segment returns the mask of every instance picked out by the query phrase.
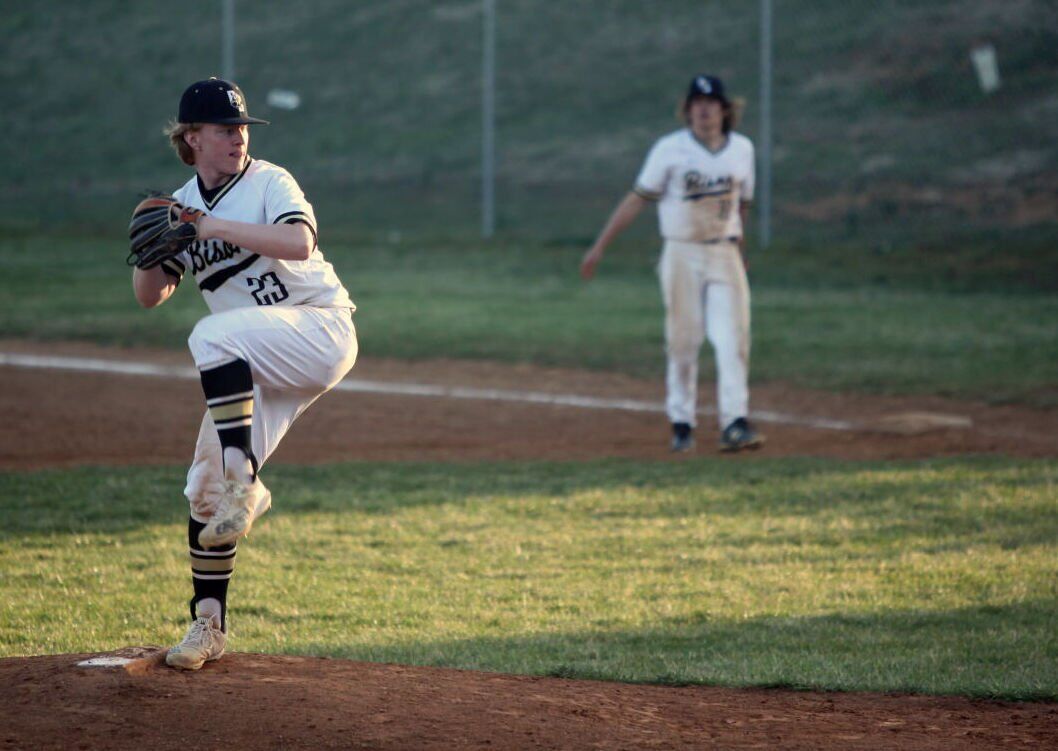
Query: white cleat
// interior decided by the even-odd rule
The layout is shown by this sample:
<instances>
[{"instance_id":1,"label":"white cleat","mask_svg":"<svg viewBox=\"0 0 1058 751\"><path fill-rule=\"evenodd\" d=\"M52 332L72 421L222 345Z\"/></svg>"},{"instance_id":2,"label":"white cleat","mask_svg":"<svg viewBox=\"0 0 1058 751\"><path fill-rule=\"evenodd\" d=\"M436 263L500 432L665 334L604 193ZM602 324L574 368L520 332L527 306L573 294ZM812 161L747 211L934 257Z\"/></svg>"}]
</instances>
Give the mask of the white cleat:
<instances>
[{"instance_id":1,"label":"white cleat","mask_svg":"<svg viewBox=\"0 0 1058 751\"><path fill-rule=\"evenodd\" d=\"M216 622L211 616L200 616L193 622L183 640L177 645L171 648L166 655L166 664L172 667L188 670L198 670L205 662L219 659L224 654L226 642L226 634L216 627Z\"/></svg>"},{"instance_id":2,"label":"white cleat","mask_svg":"<svg viewBox=\"0 0 1058 751\"><path fill-rule=\"evenodd\" d=\"M224 489L220 496L217 506L207 524L200 532L198 539L200 546L205 549L217 547L232 543L248 534L254 521L268 510L271 504L271 492L257 478L249 485L227 479L223 484Z\"/></svg>"}]
</instances>

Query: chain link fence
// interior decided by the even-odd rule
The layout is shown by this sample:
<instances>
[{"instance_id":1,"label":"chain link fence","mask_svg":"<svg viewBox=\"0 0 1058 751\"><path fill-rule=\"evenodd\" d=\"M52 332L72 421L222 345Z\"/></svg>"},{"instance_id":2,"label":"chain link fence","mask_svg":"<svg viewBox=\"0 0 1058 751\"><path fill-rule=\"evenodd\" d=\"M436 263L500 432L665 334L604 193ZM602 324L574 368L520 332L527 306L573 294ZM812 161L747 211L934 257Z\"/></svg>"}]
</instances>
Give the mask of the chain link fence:
<instances>
[{"instance_id":1,"label":"chain link fence","mask_svg":"<svg viewBox=\"0 0 1058 751\"><path fill-rule=\"evenodd\" d=\"M774 2L773 235L776 244L833 243L883 248L910 242L1013 244L1058 233L1058 6L1045 0L914 2L910 0ZM254 114L272 120L273 126L253 129L252 153L288 167L306 188L326 225L349 232L477 235L481 224L482 1L373 0L369 2L237 2L234 67ZM631 183L653 140L678 126L677 104L694 72L718 74L748 104L740 130L756 140L760 132L760 7L749 0L585 0L575 3L496 0L496 219L498 233L587 242ZM168 150L161 132L187 82L221 72L221 3L213 0L170 6L100 0L5 9L0 80L8 97L1 115L8 138L0 148L4 171L2 220L11 223L93 222L119 227L136 190L178 186L188 175ZM988 77L987 49L993 50L998 83Z\"/></svg>"}]
</instances>

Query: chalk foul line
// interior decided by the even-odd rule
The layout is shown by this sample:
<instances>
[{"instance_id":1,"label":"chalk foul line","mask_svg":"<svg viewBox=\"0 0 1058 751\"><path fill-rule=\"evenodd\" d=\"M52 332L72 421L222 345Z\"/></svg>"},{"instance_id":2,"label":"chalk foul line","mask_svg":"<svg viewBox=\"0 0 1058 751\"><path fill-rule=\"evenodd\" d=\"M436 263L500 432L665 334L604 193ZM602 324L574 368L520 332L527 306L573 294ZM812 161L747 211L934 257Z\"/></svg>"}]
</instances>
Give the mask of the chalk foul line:
<instances>
[{"instance_id":1,"label":"chalk foul line","mask_svg":"<svg viewBox=\"0 0 1058 751\"><path fill-rule=\"evenodd\" d=\"M335 391L521 403L589 409L652 413L664 413L664 404L645 400L600 398L578 395L499 389L490 389L401 382L384 382L347 378L334 387ZM168 366L141 362L61 356L48 356L0 352L0 366L139 376L199 380L199 372L193 367ZM766 410L754 410L751 415L755 421L841 431L861 430L862 426L846 421ZM699 408L699 414L715 416L715 408Z\"/></svg>"}]
</instances>

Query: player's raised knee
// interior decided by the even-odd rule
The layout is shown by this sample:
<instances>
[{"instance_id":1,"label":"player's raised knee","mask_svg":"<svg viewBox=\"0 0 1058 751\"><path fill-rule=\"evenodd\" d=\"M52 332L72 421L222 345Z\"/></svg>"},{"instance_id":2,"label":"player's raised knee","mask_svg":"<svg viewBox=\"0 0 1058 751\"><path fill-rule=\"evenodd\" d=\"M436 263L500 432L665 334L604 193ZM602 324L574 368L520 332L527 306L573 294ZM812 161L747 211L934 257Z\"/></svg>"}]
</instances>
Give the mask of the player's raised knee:
<instances>
[{"instance_id":1,"label":"player's raised knee","mask_svg":"<svg viewBox=\"0 0 1058 751\"><path fill-rule=\"evenodd\" d=\"M189 349L198 367L202 368L221 363L241 356L231 345L230 327L220 320L224 316L210 315L200 320L194 327L188 338Z\"/></svg>"}]
</instances>

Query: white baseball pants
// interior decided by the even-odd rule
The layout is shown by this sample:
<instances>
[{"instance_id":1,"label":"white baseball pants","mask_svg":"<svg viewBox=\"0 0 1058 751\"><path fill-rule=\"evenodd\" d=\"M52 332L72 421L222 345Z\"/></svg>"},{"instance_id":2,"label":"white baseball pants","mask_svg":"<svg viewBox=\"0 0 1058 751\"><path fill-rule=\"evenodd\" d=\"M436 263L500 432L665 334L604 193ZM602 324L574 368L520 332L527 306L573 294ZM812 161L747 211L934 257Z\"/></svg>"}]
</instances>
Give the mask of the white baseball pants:
<instances>
[{"instance_id":1,"label":"white baseball pants","mask_svg":"<svg viewBox=\"0 0 1058 751\"><path fill-rule=\"evenodd\" d=\"M189 338L189 346L197 367L202 371L241 358L249 363L254 381L254 405L251 432L252 449L260 468L274 451L292 424L317 398L337 384L354 365L358 352L358 344L350 310L346 308L318 308L306 306L239 308L207 316L198 322ZM208 519L213 501L207 497L223 479L222 452L217 432L207 409L202 422L184 493L191 505L191 515L202 523Z\"/></svg>"},{"instance_id":2,"label":"white baseball pants","mask_svg":"<svg viewBox=\"0 0 1058 751\"><path fill-rule=\"evenodd\" d=\"M733 242L702 244L666 240L658 266L658 272L666 311L665 330L667 352L666 409L670 423L682 422L695 426L699 351L706 335L713 347L716 359L718 420L721 429L735 419L748 416L748 376L750 341L750 294L744 266L738 246Z\"/></svg>"}]
</instances>

